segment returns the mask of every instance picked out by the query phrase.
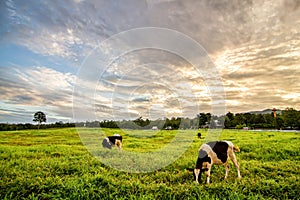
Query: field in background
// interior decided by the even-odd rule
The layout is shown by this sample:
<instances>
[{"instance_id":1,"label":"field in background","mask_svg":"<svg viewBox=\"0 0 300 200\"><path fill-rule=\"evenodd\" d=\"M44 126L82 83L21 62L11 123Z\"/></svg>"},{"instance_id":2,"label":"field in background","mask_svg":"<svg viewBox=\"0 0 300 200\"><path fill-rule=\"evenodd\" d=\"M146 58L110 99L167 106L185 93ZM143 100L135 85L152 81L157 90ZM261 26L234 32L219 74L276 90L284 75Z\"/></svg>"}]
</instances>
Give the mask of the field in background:
<instances>
[{"instance_id":1,"label":"field in background","mask_svg":"<svg viewBox=\"0 0 300 200\"><path fill-rule=\"evenodd\" d=\"M185 169L195 166L198 150L204 139L199 140L196 135L198 131L190 130L185 130L194 140L189 149L178 159L170 165L154 172L148 173L128 173L115 170L106 166L93 157L82 144L77 132L73 127L64 129L30 130L20 131L0 132L0 199L55 199L59 198L64 199L295 199L299 198L300 156L300 139L299 132L259 132L228 130L223 130L220 139L232 140L242 151L236 155L241 168L242 179L238 181L236 171L232 164L228 180L221 180L225 173L224 166L213 166L210 185L196 184L193 180L193 175ZM124 131L116 129L103 129L108 136L117 133L122 134L124 138L124 151L143 152L154 151L165 145L174 137L177 131L157 131L153 136L145 138L140 137L144 134L153 134L153 132L133 131ZM96 129L88 129L84 131L96 131ZM207 133L201 130L202 137ZM122 154L115 149L111 150ZM154 164L149 161L149 165Z\"/></svg>"}]
</instances>

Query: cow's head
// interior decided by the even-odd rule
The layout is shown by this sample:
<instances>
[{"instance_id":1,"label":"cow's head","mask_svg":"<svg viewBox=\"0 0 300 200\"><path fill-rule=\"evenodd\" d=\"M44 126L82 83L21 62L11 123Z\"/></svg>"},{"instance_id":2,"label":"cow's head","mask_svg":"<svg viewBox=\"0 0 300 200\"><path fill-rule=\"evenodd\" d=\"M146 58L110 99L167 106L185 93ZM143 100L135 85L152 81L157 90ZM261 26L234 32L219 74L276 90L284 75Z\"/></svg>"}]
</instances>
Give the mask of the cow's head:
<instances>
[{"instance_id":1,"label":"cow's head","mask_svg":"<svg viewBox=\"0 0 300 200\"><path fill-rule=\"evenodd\" d=\"M198 182L196 183L201 183L201 174L206 171L208 171L208 168L197 169L195 168L187 168L187 170L193 173L194 181Z\"/></svg>"},{"instance_id":2,"label":"cow's head","mask_svg":"<svg viewBox=\"0 0 300 200\"><path fill-rule=\"evenodd\" d=\"M211 166L211 159L207 154L205 151L200 150L198 159L197 160L196 164L196 168L188 168L189 171L193 172L194 180L199 183L201 180L201 176L202 172L204 172L208 171Z\"/></svg>"},{"instance_id":3,"label":"cow's head","mask_svg":"<svg viewBox=\"0 0 300 200\"><path fill-rule=\"evenodd\" d=\"M234 152L240 152L240 150L238 146L234 146L233 148Z\"/></svg>"}]
</instances>

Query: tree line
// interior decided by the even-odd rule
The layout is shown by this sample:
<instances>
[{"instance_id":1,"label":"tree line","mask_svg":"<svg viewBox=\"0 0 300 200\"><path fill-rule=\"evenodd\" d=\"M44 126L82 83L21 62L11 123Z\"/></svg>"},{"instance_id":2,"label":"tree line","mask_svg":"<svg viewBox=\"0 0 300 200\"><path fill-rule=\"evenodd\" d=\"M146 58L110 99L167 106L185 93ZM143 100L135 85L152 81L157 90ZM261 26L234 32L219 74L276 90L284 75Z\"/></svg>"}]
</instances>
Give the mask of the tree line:
<instances>
[{"instance_id":1,"label":"tree line","mask_svg":"<svg viewBox=\"0 0 300 200\"><path fill-rule=\"evenodd\" d=\"M134 120L128 120L116 121L110 120L87 122L77 123L77 126L95 127L112 128L139 129L150 129L155 126L159 129L164 129L167 127L172 127L172 129L188 129L211 128L241 129L247 127L250 129L256 129L260 128L265 129L300 129L300 112L292 108L287 108L277 113L276 114L270 110L269 113L236 113L236 114L229 112L223 116L215 116L210 113L199 113L196 117L192 119L188 118L174 117L154 120L144 119L140 117Z\"/></svg>"},{"instance_id":2,"label":"tree line","mask_svg":"<svg viewBox=\"0 0 300 200\"><path fill-rule=\"evenodd\" d=\"M10 131L19 130L36 129L40 129L57 128L62 128L71 127L75 127L75 123L71 123L55 122L56 123L46 124L39 124L23 123L16 123L18 124L12 123L13 124L7 123L0 123L0 131Z\"/></svg>"},{"instance_id":3,"label":"tree line","mask_svg":"<svg viewBox=\"0 0 300 200\"><path fill-rule=\"evenodd\" d=\"M210 113L200 113L193 119L188 118L176 117L152 120L139 117L133 120L125 120L117 121L111 120L95 121L91 121L72 123L68 123L58 122L50 124L42 124L42 122L46 122L46 116L40 111L35 113L33 121L39 123L36 125L30 123L20 124L0 123L0 131L20 130L27 129L63 128L66 127L95 127L112 128L135 129L150 129L154 127L158 129L166 129L170 127L173 129L188 129L211 128L241 129L245 127L252 129L262 128L265 129L300 129L300 112L292 108L287 108L281 111L276 114L271 111L267 113L236 113L236 114L229 112L223 116L215 116Z\"/></svg>"},{"instance_id":4,"label":"tree line","mask_svg":"<svg viewBox=\"0 0 300 200\"><path fill-rule=\"evenodd\" d=\"M187 118L173 117L169 119L169 118L160 119L152 120L148 119L144 119L141 117L136 118L138 119L132 120L126 120L116 121L112 120L94 121L89 122L89 121L77 123L76 124L77 127L93 127L112 128L133 129L152 129L153 127L157 127L157 129L167 129L165 128L170 127L173 129L181 129L198 128L198 120L197 118L191 119Z\"/></svg>"},{"instance_id":5,"label":"tree line","mask_svg":"<svg viewBox=\"0 0 300 200\"><path fill-rule=\"evenodd\" d=\"M298 111L292 108L286 108L286 109L277 114L273 112L264 114L260 113L256 114L250 113L239 113L235 114L231 113L230 112L226 114L224 122L224 127L227 128L239 128L248 127L251 129L261 128L272 129L300 129L300 111Z\"/></svg>"}]
</instances>

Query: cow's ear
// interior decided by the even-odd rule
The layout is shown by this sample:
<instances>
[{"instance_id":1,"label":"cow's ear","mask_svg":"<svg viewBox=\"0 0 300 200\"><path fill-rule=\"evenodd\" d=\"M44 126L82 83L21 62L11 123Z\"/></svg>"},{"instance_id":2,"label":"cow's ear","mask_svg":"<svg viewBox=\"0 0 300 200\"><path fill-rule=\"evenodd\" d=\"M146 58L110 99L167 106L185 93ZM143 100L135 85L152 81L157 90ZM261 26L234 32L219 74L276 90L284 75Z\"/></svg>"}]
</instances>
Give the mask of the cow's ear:
<instances>
[{"instance_id":1,"label":"cow's ear","mask_svg":"<svg viewBox=\"0 0 300 200\"><path fill-rule=\"evenodd\" d=\"M194 172L194 168L187 168L188 171L193 172Z\"/></svg>"}]
</instances>

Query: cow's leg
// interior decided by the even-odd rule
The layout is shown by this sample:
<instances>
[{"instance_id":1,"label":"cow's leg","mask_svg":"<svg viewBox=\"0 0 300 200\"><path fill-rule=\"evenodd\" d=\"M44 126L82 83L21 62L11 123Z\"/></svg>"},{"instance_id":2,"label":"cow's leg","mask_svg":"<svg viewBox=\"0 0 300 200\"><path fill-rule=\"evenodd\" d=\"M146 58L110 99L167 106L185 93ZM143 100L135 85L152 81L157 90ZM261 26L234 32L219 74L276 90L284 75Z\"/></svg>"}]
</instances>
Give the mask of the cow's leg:
<instances>
[{"instance_id":1,"label":"cow's leg","mask_svg":"<svg viewBox=\"0 0 300 200\"><path fill-rule=\"evenodd\" d=\"M237 168L238 178L241 178L240 170L236 157L234 153L232 152L233 153L229 154L230 157L235 166L236 170Z\"/></svg>"},{"instance_id":2,"label":"cow's leg","mask_svg":"<svg viewBox=\"0 0 300 200\"><path fill-rule=\"evenodd\" d=\"M210 182L210 178L211 166L209 166L207 171L205 171L205 174L207 178L207 184L211 183Z\"/></svg>"},{"instance_id":3,"label":"cow's leg","mask_svg":"<svg viewBox=\"0 0 300 200\"><path fill-rule=\"evenodd\" d=\"M225 166L226 170L224 179L227 179L230 168L230 166L228 162L228 160L225 164Z\"/></svg>"},{"instance_id":4,"label":"cow's leg","mask_svg":"<svg viewBox=\"0 0 300 200\"><path fill-rule=\"evenodd\" d=\"M194 169L195 178L197 183L199 183L199 182L201 178L201 176L199 180L198 179L200 173L200 169Z\"/></svg>"},{"instance_id":5,"label":"cow's leg","mask_svg":"<svg viewBox=\"0 0 300 200\"><path fill-rule=\"evenodd\" d=\"M123 150L122 149L122 142L120 140L116 140L116 144L118 147L119 151Z\"/></svg>"}]
</instances>

